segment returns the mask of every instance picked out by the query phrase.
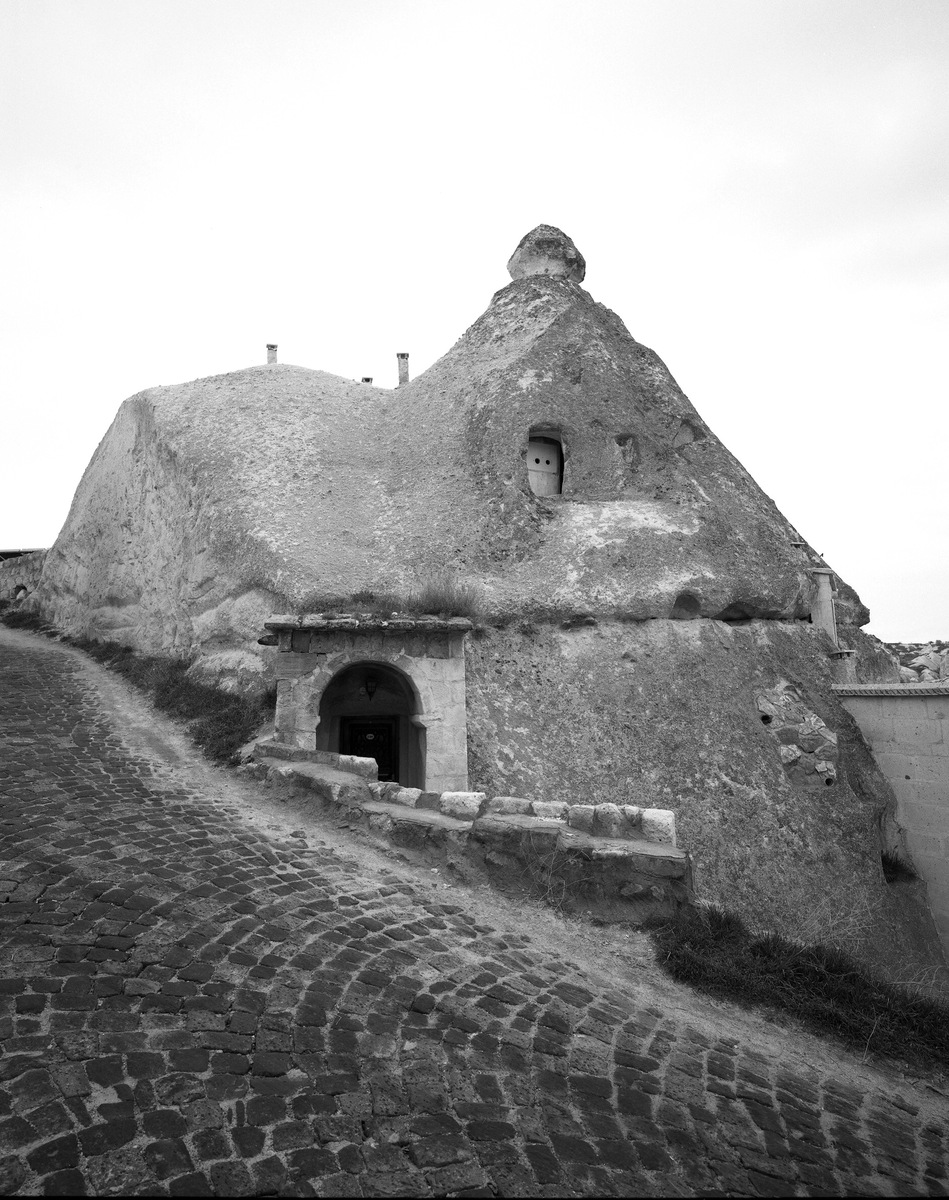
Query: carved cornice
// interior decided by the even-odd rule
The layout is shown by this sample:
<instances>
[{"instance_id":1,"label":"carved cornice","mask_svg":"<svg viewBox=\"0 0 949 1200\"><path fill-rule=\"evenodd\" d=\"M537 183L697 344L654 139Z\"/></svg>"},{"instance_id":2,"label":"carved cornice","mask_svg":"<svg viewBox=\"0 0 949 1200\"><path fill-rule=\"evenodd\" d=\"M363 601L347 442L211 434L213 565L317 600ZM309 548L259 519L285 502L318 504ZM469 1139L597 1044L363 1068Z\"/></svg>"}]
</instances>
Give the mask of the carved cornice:
<instances>
[{"instance_id":1,"label":"carved cornice","mask_svg":"<svg viewBox=\"0 0 949 1200\"><path fill-rule=\"evenodd\" d=\"M832 685L833 692L839 696L862 697L882 696L887 697L908 698L932 696L941 697L949 697L949 683L932 685L927 683L921 684L889 685L885 684L868 684Z\"/></svg>"}]
</instances>

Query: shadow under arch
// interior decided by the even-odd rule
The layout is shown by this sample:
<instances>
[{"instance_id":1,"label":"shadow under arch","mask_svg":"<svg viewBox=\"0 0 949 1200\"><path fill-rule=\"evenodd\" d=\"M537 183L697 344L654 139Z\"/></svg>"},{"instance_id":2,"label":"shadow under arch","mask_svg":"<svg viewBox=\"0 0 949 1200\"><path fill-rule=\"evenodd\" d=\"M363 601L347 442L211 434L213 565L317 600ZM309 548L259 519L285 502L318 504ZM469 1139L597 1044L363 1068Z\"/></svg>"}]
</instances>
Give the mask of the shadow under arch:
<instances>
[{"instance_id":1,"label":"shadow under arch","mask_svg":"<svg viewBox=\"0 0 949 1200\"><path fill-rule=\"evenodd\" d=\"M409 675L388 663L367 659L349 663L333 676L323 690L319 704L319 719L316 729L316 749L375 758L379 767L379 781L393 780L409 787L425 787L425 728L420 716L423 707L416 687Z\"/></svg>"}]
</instances>

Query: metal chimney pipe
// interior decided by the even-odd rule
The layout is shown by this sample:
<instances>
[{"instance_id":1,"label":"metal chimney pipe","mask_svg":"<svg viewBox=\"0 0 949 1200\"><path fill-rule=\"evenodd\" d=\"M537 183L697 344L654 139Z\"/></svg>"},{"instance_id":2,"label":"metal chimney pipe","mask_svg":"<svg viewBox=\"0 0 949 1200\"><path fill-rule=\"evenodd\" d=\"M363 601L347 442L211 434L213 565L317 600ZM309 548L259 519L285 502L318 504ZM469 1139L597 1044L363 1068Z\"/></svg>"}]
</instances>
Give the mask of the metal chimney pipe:
<instances>
[{"instance_id":1,"label":"metal chimney pipe","mask_svg":"<svg viewBox=\"0 0 949 1200\"><path fill-rule=\"evenodd\" d=\"M278 347L277 344L267 344L266 348L267 352L267 364L275 364L277 361L277 351Z\"/></svg>"},{"instance_id":2,"label":"metal chimney pipe","mask_svg":"<svg viewBox=\"0 0 949 1200\"><path fill-rule=\"evenodd\" d=\"M408 352L397 352L398 368L398 381L399 385L406 384L409 380L409 369L408 362L409 356Z\"/></svg>"}]
</instances>

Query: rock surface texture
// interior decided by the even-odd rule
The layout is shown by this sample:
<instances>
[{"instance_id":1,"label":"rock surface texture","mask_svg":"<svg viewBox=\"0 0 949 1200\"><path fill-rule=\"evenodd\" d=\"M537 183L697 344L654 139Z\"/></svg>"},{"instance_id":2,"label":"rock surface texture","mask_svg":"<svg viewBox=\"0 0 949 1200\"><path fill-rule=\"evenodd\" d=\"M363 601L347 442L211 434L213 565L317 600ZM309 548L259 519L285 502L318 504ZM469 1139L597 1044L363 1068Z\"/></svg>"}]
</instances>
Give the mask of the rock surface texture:
<instances>
[{"instance_id":1,"label":"rock surface texture","mask_svg":"<svg viewBox=\"0 0 949 1200\"><path fill-rule=\"evenodd\" d=\"M517 280L530 276L541 275L561 277L578 284L584 281L586 267L585 260L569 237L555 227L540 224L522 239L508 263L507 268L512 279Z\"/></svg>"},{"instance_id":2,"label":"rock surface texture","mask_svg":"<svg viewBox=\"0 0 949 1200\"><path fill-rule=\"evenodd\" d=\"M925 684L940 683L949 680L949 642L943 641L925 643L889 643L887 649L896 656L899 662L899 678L902 683L920 683Z\"/></svg>"}]
</instances>

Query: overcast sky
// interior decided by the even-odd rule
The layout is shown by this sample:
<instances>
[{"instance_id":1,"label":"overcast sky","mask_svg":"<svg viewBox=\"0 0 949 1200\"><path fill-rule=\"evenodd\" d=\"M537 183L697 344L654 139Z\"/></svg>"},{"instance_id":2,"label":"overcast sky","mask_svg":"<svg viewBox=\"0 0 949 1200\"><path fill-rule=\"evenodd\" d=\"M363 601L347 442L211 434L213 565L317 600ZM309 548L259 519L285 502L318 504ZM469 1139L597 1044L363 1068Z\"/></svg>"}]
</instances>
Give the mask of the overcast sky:
<instances>
[{"instance_id":1,"label":"overcast sky","mask_svg":"<svg viewBox=\"0 0 949 1200\"><path fill-rule=\"evenodd\" d=\"M265 360L265 343L279 342L281 360L394 386L397 350L410 350L413 376L443 354L508 280L504 265L521 235L541 221L563 227L588 260L586 287L661 356L703 417L796 526L870 605L871 631L887 640L949 639L949 396L949 2L936 0L264 0L0 0L0 403L0 547L47 546L56 538L83 470L123 399L145 388L235 370Z\"/></svg>"}]
</instances>

